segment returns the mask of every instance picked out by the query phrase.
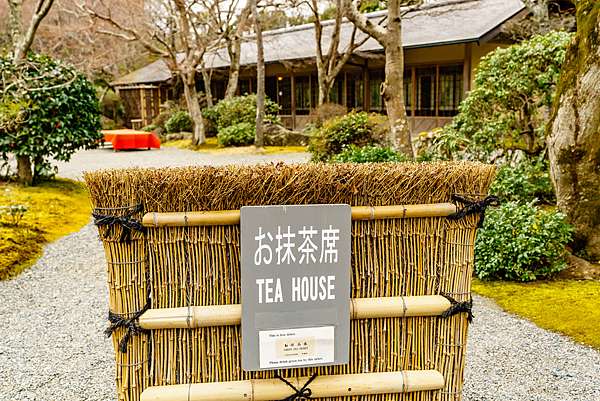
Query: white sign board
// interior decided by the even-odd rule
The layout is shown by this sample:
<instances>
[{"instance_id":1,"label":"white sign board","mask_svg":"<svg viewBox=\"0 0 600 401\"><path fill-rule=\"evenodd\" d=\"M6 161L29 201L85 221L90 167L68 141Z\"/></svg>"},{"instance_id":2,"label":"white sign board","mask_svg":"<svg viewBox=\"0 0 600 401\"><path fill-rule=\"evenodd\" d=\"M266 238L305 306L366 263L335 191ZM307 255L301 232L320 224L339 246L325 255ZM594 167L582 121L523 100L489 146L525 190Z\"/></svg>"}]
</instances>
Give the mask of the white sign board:
<instances>
[{"instance_id":1,"label":"white sign board","mask_svg":"<svg viewBox=\"0 0 600 401\"><path fill-rule=\"evenodd\" d=\"M242 368L249 371L338 364L348 363L349 354L350 296L351 210L349 205L299 205L295 206L270 206L242 207L241 213L242 339Z\"/></svg>"}]
</instances>

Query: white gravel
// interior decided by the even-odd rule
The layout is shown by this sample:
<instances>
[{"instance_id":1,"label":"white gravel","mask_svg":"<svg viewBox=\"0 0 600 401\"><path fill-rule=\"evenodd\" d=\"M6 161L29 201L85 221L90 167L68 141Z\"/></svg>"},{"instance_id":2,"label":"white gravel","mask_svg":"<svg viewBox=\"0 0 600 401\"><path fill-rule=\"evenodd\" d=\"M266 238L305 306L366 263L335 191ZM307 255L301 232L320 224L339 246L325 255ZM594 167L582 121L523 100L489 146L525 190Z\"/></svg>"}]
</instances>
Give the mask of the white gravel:
<instances>
[{"instance_id":1,"label":"white gravel","mask_svg":"<svg viewBox=\"0 0 600 401\"><path fill-rule=\"evenodd\" d=\"M47 246L41 259L32 267L13 280L0 282L0 401L38 400L43 401L96 401L116 400L112 344L101 334L106 324L107 291L104 254L94 226L89 224L81 230ZM573 342L567 338L541 329L529 322L503 312L489 299L475 297L475 321L470 330L465 378L464 401L600 401L600 352ZM77 153L72 163L60 165L61 176L80 178L82 170L131 165L151 166L201 164L221 165L241 161L237 156L216 156L172 149L164 149L157 152L112 152L104 149ZM241 162L248 163L275 160L306 161L306 154L287 154L278 156L245 156Z\"/></svg>"},{"instance_id":2,"label":"white gravel","mask_svg":"<svg viewBox=\"0 0 600 401\"><path fill-rule=\"evenodd\" d=\"M110 148L103 148L78 152L74 155L69 163L57 163L59 168L59 176L75 179L82 179L82 171L91 171L100 169L130 167L174 167L194 165L206 165L217 166L231 164L251 164L277 162L298 163L309 161L309 154L304 152L275 154L241 153L234 148L231 153L199 152L168 147L164 147L158 150L128 151L114 151Z\"/></svg>"}]
</instances>

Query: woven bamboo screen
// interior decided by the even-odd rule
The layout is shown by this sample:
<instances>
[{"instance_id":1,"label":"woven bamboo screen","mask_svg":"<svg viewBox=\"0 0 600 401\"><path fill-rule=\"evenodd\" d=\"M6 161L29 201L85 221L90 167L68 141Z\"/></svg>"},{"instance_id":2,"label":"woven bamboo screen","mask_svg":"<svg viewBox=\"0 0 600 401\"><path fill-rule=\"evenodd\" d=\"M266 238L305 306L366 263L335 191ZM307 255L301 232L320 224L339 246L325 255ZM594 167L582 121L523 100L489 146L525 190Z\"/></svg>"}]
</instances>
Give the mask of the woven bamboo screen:
<instances>
[{"instance_id":1,"label":"woven bamboo screen","mask_svg":"<svg viewBox=\"0 0 600 401\"><path fill-rule=\"evenodd\" d=\"M367 165L268 165L248 167L148 169L113 170L90 173L85 176L93 204L100 212L124 215L131 212L130 206L142 205L133 217L140 220L145 212L229 210L249 205L345 203L355 206L399 205L450 202L454 193L476 198L484 196L494 175L493 167L476 163L402 164ZM145 234L132 230L129 242L121 226L98 227L106 255L109 292L109 310L121 316L130 317L145 306L149 294L152 308L178 307L240 303L240 268L239 225L149 228ZM352 298L447 294L460 301L469 300L473 258L473 248L479 216L473 215L454 221L439 217L352 221ZM283 377L309 376L314 372L321 375L409 370L436 369L446 378L443 390L398 394L362 396L363 400L461 400L468 322L464 313L447 318L429 317L363 319L351 321L350 364L341 366L284 370L280 372ZM245 372L241 370L241 343L239 326L156 330L132 336L124 345L124 353L117 349L128 331L118 328L112 337L115 348L118 400L139 400L141 392L149 386L273 377L273 372Z\"/></svg>"}]
</instances>

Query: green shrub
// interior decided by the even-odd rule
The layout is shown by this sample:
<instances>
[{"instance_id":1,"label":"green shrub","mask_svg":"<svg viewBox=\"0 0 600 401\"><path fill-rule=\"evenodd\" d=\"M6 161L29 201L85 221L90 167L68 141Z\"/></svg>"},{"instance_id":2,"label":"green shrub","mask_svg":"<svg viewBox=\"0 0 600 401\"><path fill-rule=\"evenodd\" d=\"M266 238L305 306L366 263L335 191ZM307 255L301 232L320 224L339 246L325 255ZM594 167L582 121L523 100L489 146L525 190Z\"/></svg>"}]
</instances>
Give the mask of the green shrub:
<instances>
[{"instance_id":1,"label":"green shrub","mask_svg":"<svg viewBox=\"0 0 600 401\"><path fill-rule=\"evenodd\" d=\"M250 145L254 142L255 134L255 128L253 124L246 122L242 122L220 129L217 136L218 145L222 147L235 146L243 146Z\"/></svg>"},{"instance_id":2,"label":"green shrub","mask_svg":"<svg viewBox=\"0 0 600 401\"><path fill-rule=\"evenodd\" d=\"M383 116L376 114L369 114L365 112L355 112L353 111L344 116L333 118L324 122L322 126L314 130L309 146L309 150L312 154L312 161L326 161L342 151L346 146L351 145L361 146L370 145L385 145L385 139L387 128L387 119Z\"/></svg>"},{"instance_id":3,"label":"green shrub","mask_svg":"<svg viewBox=\"0 0 600 401\"><path fill-rule=\"evenodd\" d=\"M513 167L509 165L502 166L498 171L496 178L491 187L490 192L505 200L519 202L528 202L537 199L545 203L554 203L555 197L552 183L550 177L547 161L543 160L532 162L526 159Z\"/></svg>"},{"instance_id":4,"label":"green shrub","mask_svg":"<svg viewBox=\"0 0 600 401\"><path fill-rule=\"evenodd\" d=\"M571 33L554 31L504 48L498 48L482 58L477 70L474 87L459 107L459 114L453 118L452 123L444 127L444 131L454 131L458 138L466 138L469 142L461 144L473 158L486 161L502 152L524 150L529 154L539 154L544 152L546 135L545 130L548 110L552 105L555 89L559 78L567 47L573 37Z\"/></svg>"},{"instance_id":5,"label":"green shrub","mask_svg":"<svg viewBox=\"0 0 600 401\"><path fill-rule=\"evenodd\" d=\"M27 157L34 163L34 181L44 178L48 172L52 172L50 160L68 161L77 150L96 147L102 138L99 106L95 88L87 78L73 67L43 55L30 53L25 61L15 65L10 57L0 57L0 69L2 76L0 83L0 158L7 160L9 155Z\"/></svg>"},{"instance_id":6,"label":"green shrub","mask_svg":"<svg viewBox=\"0 0 600 401\"><path fill-rule=\"evenodd\" d=\"M228 99L224 99L220 101L214 106L203 110L203 117L215 126L218 132L224 128L240 123L248 123L254 126L256 117L256 94L239 96ZM265 100L265 121L274 123L278 122L277 114L279 111L279 105L267 98Z\"/></svg>"},{"instance_id":7,"label":"green shrub","mask_svg":"<svg viewBox=\"0 0 600 401\"><path fill-rule=\"evenodd\" d=\"M140 130L147 132L152 132L158 128L158 125L154 124L150 124L150 125L145 126Z\"/></svg>"},{"instance_id":8,"label":"green shrub","mask_svg":"<svg viewBox=\"0 0 600 401\"><path fill-rule=\"evenodd\" d=\"M339 163L344 163L348 162L353 163L366 163L389 162L398 162L407 161L407 157L394 151L393 148L369 145L361 147L354 145L349 145L340 153L333 156L332 161Z\"/></svg>"},{"instance_id":9,"label":"green shrub","mask_svg":"<svg viewBox=\"0 0 600 401\"><path fill-rule=\"evenodd\" d=\"M566 223L565 216L559 212L542 210L531 202L524 204L508 202L498 208L488 209L483 228L479 231L475 247L475 273L481 279L502 279L518 281L531 281L543 278L547 278L564 269L566 265L564 258L566 244L572 239L572 227Z\"/></svg>"},{"instance_id":10,"label":"green shrub","mask_svg":"<svg viewBox=\"0 0 600 401\"><path fill-rule=\"evenodd\" d=\"M193 129L193 121L190 116L186 111L177 111L171 115L165 124L165 128L168 133L187 132L191 132Z\"/></svg>"}]
</instances>

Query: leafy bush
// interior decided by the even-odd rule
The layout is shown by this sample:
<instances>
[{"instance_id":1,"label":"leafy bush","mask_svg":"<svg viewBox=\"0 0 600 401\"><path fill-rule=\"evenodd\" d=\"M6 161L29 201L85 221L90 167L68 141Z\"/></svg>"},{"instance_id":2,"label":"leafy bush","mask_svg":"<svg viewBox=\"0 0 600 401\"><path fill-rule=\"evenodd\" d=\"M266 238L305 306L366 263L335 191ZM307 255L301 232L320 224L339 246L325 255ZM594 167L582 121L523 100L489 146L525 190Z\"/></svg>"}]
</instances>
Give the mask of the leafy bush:
<instances>
[{"instance_id":1,"label":"leafy bush","mask_svg":"<svg viewBox=\"0 0 600 401\"><path fill-rule=\"evenodd\" d=\"M248 123L255 127L256 111L256 94L239 96L228 99L224 99L220 101L214 106L203 110L203 117L215 126L218 132L225 128L240 123ZM265 121L274 123L278 122L277 114L279 111L279 105L267 98L265 100Z\"/></svg>"},{"instance_id":2,"label":"leafy bush","mask_svg":"<svg viewBox=\"0 0 600 401\"><path fill-rule=\"evenodd\" d=\"M477 70L474 87L459 107L459 113L444 130L452 132L459 138L465 138L469 141L460 145L475 158L488 161L492 157L498 158L498 154L520 150L533 155L540 154L545 148L545 127L548 111L551 106L567 47L573 35L563 32L553 32L504 48L499 48L482 58Z\"/></svg>"},{"instance_id":3,"label":"leafy bush","mask_svg":"<svg viewBox=\"0 0 600 401\"><path fill-rule=\"evenodd\" d=\"M241 122L236 124L220 129L217 137L218 145L223 147L232 146L244 146L252 144L254 142L255 134L255 127L253 124L246 122Z\"/></svg>"},{"instance_id":4,"label":"leafy bush","mask_svg":"<svg viewBox=\"0 0 600 401\"><path fill-rule=\"evenodd\" d=\"M45 171L51 171L50 159L68 161L74 152L82 148L91 148L97 146L102 136L100 132L100 112L95 88L85 77L72 67L43 55L29 54L27 60L15 65L9 57L0 57L0 68L3 78L0 82L0 155L6 160L11 152L14 156L28 157L34 164L34 181L42 177Z\"/></svg>"},{"instance_id":5,"label":"leafy bush","mask_svg":"<svg viewBox=\"0 0 600 401\"><path fill-rule=\"evenodd\" d=\"M155 124L152 124L145 126L140 130L147 132L152 132L158 128L159 126Z\"/></svg>"},{"instance_id":6,"label":"leafy bush","mask_svg":"<svg viewBox=\"0 0 600 401\"><path fill-rule=\"evenodd\" d=\"M502 166L498 171L496 178L489 191L504 200L519 202L529 202L536 199L549 204L555 202L555 197L552 183L550 178L548 165L546 161L542 159L534 162L524 159L514 167L509 165Z\"/></svg>"},{"instance_id":7,"label":"leafy bush","mask_svg":"<svg viewBox=\"0 0 600 401\"><path fill-rule=\"evenodd\" d=\"M312 161L326 161L342 151L346 146L351 145L361 146L370 145L385 145L386 132L388 128L387 124L387 120L384 116L353 111L344 116L333 118L324 122L322 126L314 130L309 146L309 150L312 154Z\"/></svg>"},{"instance_id":8,"label":"leafy bush","mask_svg":"<svg viewBox=\"0 0 600 401\"><path fill-rule=\"evenodd\" d=\"M366 163L389 162L398 162L407 161L407 157L404 155L396 152L392 149L388 147L384 147L369 145L361 147L354 145L349 145L340 153L333 156L332 161L339 163L351 162L352 163Z\"/></svg>"},{"instance_id":9,"label":"leafy bush","mask_svg":"<svg viewBox=\"0 0 600 401\"><path fill-rule=\"evenodd\" d=\"M165 124L165 128L168 133L187 132L191 132L193 129L193 121L187 111L177 111L171 115Z\"/></svg>"},{"instance_id":10,"label":"leafy bush","mask_svg":"<svg viewBox=\"0 0 600 401\"><path fill-rule=\"evenodd\" d=\"M533 203L519 204L509 201L498 208L488 209L483 228L479 231L475 247L475 274L482 279L502 279L518 281L532 281L537 279L549 277L565 268L566 264L564 257L566 244L572 239L572 227L566 223L565 216L557 211L546 211L537 207Z\"/></svg>"}]
</instances>

